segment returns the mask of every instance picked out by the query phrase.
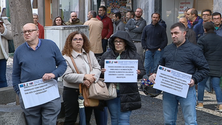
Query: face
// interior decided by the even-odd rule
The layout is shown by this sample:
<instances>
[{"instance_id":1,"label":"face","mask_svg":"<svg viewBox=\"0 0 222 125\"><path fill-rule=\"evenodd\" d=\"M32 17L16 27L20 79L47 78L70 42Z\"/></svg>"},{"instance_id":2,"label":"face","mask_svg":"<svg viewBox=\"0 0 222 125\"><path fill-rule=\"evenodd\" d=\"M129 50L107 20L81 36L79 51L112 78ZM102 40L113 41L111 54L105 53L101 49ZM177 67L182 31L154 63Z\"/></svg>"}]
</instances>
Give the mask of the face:
<instances>
[{"instance_id":1,"label":"face","mask_svg":"<svg viewBox=\"0 0 222 125\"><path fill-rule=\"evenodd\" d=\"M78 52L81 51L81 50L83 46L83 42L84 44L83 38L81 34L77 34L73 37L72 42L72 46L74 50Z\"/></svg>"},{"instance_id":2,"label":"face","mask_svg":"<svg viewBox=\"0 0 222 125\"><path fill-rule=\"evenodd\" d=\"M139 18L141 17L143 13L142 10L143 9L138 8L137 10L136 8L135 15L138 19Z\"/></svg>"},{"instance_id":3,"label":"face","mask_svg":"<svg viewBox=\"0 0 222 125\"><path fill-rule=\"evenodd\" d=\"M32 41L38 40L39 31L37 30L36 25L32 23L29 23L24 25L22 30L24 39L25 39L25 41L29 43L30 42L34 42Z\"/></svg>"},{"instance_id":4,"label":"face","mask_svg":"<svg viewBox=\"0 0 222 125\"><path fill-rule=\"evenodd\" d=\"M128 21L131 17L130 12L127 12L126 15L126 20Z\"/></svg>"},{"instance_id":5,"label":"face","mask_svg":"<svg viewBox=\"0 0 222 125\"><path fill-rule=\"evenodd\" d=\"M113 20L116 21L118 20L116 16L115 15L114 13L113 16Z\"/></svg>"},{"instance_id":6,"label":"face","mask_svg":"<svg viewBox=\"0 0 222 125\"><path fill-rule=\"evenodd\" d=\"M192 20L193 18L192 14L191 16L191 11L193 10L189 9L187 12L187 18L188 20Z\"/></svg>"},{"instance_id":7,"label":"face","mask_svg":"<svg viewBox=\"0 0 222 125\"><path fill-rule=\"evenodd\" d=\"M56 17L55 23L56 21L56 25L60 26L62 23L62 21L60 17L58 17L57 19Z\"/></svg>"},{"instance_id":8,"label":"face","mask_svg":"<svg viewBox=\"0 0 222 125\"><path fill-rule=\"evenodd\" d=\"M88 18L89 21L92 17L91 14L91 12L88 12L87 18Z\"/></svg>"},{"instance_id":9,"label":"face","mask_svg":"<svg viewBox=\"0 0 222 125\"><path fill-rule=\"evenodd\" d=\"M215 26L219 26L221 23L221 19L220 15L216 15L212 17L214 18L212 20Z\"/></svg>"},{"instance_id":10,"label":"face","mask_svg":"<svg viewBox=\"0 0 222 125\"><path fill-rule=\"evenodd\" d=\"M114 44L116 52L120 53L124 51L125 49L126 44L125 44L124 40L123 40L119 38L115 38L114 40Z\"/></svg>"},{"instance_id":11,"label":"face","mask_svg":"<svg viewBox=\"0 0 222 125\"><path fill-rule=\"evenodd\" d=\"M184 24L186 28L188 24L188 23L186 18L181 18L180 17L179 22Z\"/></svg>"},{"instance_id":12,"label":"face","mask_svg":"<svg viewBox=\"0 0 222 125\"><path fill-rule=\"evenodd\" d=\"M176 46L180 46L181 44L185 42L185 38L186 32L184 31L182 31L178 28L180 27L176 27L172 29L171 32L171 36L173 40L173 42Z\"/></svg>"},{"instance_id":13,"label":"face","mask_svg":"<svg viewBox=\"0 0 222 125\"><path fill-rule=\"evenodd\" d=\"M202 13L202 18L204 22L208 22L212 19L211 18L210 12L207 11Z\"/></svg>"},{"instance_id":14,"label":"face","mask_svg":"<svg viewBox=\"0 0 222 125\"><path fill-rule=\"evenodd\" d=\"M99 8L98 15L103 16L104 16L106 12L103 8Z\"/></svg>"},{"instance_id":15,"label":"face","mask_svg":"<svg viewBox=\"0 0 222 125\"><path fill-rule=\"evenodd\" d=\"M159 19L160 19L158 14L153 14L152 19L152 24L154 25L158 23Z\"/></svg>"},{"instance_id":16,"label":"face","mask_svg":"<svg viewBox=\"0 0 222 125\"><path fill-rule=\"evenodd\" d=\"M36 25L38 21L38 16L33 16L33 21Z\"/></svg>"},{"instance_id":17,"label":"face","mask_svg":"<svg viewBox=\"0 0 222 125\"><path fill-rule=\"evenodd\" d=\"M72 20L76 20L77 18L77 14L74 12L73 11L70 15L70 16Z\"/></svg>"}]
</instances>

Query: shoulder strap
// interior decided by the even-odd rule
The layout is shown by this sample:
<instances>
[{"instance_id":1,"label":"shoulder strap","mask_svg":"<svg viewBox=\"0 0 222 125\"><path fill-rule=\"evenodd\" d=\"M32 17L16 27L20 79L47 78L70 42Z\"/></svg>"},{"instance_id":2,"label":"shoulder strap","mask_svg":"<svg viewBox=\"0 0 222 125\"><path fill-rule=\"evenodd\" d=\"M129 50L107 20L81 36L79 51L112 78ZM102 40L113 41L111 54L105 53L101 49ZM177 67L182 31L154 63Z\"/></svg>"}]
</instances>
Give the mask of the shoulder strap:
<instances>
[{"instance_id":1,"label":"shoulder strap","mask_svg":"<svg viewBox=\"0 0 222 125\"><path fill-rule=\"evenodd\" d=\"M70 57L75 69L78 74L79 74L79 72L77 68L76 64L73 57L72 56ZM82 86L83 85L79 84L79 90L80 96L82 93Z\"/></svg>"},{"instance_id":2,"label":"shoulder strap","mask_svg":"<svg viewBox=\"0 0 222 125\"><path fill-rule=\"evenodd\" d=\"M79 74L78 68L77 67L73 57L72 56L70 57L74 67L77 73Z\"/></svg>"}]
</instances>

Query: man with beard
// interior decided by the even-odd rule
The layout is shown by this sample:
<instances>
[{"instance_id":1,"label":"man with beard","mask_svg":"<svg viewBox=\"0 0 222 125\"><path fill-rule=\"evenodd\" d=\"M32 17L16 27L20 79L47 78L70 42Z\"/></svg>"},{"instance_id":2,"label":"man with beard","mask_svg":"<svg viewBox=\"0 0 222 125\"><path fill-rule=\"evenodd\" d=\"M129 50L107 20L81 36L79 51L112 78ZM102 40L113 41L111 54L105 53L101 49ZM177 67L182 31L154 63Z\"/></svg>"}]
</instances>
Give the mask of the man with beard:
<instances>
[{"instance_id":1,"label":"man with beard","mask_svg":"<svg viewBox=\"0 0 222 125\"><path fill-rule=\"evenodd\" d=\"M77 13L76 12L72 12L70 15L70 17L69 21L64 24L69 25L82 25L84 24L80 21L81 20L77 18Z\"/></svg>"},{"instance_id":2,"label":"man with beard","mask_svg":"<svg viewBox=\"0 0 222 125\"><path fill-rule=\"evenodd\" d=\"M143 30L146 25L146 21L141 17L143 13L143 10L141 8L137 8L135 12L135 17L129 20L126 25L125 28L125 29L129 34L135 45L137 50L137 52L140 56L142 60L144 60L143 55L143 48L141 42L141 38Z\"/></svg>"},{"instance_id":3,"label":"man with beard","mask_svg":"<svg viewBox=\"0 0 222 125\"><path fill-rule=\"evenodd\" d=\"M145 57L144 66L146 70L146 74L148 75L154 71L156 69L161 58L164 47L166 46L168 42L166 32L164 27L163 27L158 23L160 19L160 14L158 13L153 13L151 17L152 17L152 21L151 24L147 25L144 29L142 33L142 46L145 51Z\"/></svg>"},{"instance_id":4,"label":"man with beard","mask_svg":"<svg viewBox=\"0 0 222 125\"><path fill-rule=\"evenodd\" d=\"M222 36L222 31L221 18L221 14L218 12L214 12L212 15L212 20L214 24L216 34L220 36Z\"/></svg>"},{"instance_id":5,"label":"man with beard","mask_svg":"<svg viewBox=\"0 0 222 125\"><path fill-rule=\"evenodd\" d=\"M127 11L126 16L126 24L132 17L133 19L135 15L134 11Z\"/></svg>"},{"instance_id":6,"label":"man with beard","mask_svg":"<svg viewBox=\"0 0 222 125\"><path fill-rule=\"evenodd\" d=\"M119 30L124 31L125 27L125 25L121 19L121 13L120 12L116 12L115 14L114 12L113 19L113 27L114 31L113 29L114 32L112 33L114 33Z\"/></svg>"},{"instance_id":7,"label":"man with beard","mask_svg":"<svg viewBox=\"0 0 222 125\"><path fill-rule=\"evenodd\" d=\"M98 14L96 18L103 22L102 38L102 41L103 53L105 52L108 44L108 40L113 33L113 25L112 21L106 14L106 10L108 9L104 6L100 6L98 12Z\"/></svg>"},{"instance_id":8,"label":"man with beard","mask_svg":"<svg viewBox=\"0 0 222 125\"><path fill-rule=\"evenodd\" d=\"M165 92L163 92L163 104L164 124L167 125L175 125L176 123L177 118L178 106L180 106L182 110L185 122L186 125L197 125L196 114L196 93L194 85L203 80L208 75L209 71L209 67L207 62L200 47L194 45L190 42L189 42L185 39L186 31L186 27L181 23L176 23L171 26L171 36L173 40L173 43L164 48L164 53L160 62L159 63L160 65L180 71L192 75L192 77L189 84L188 82L189 88L187 93L187 97L185 98ZM156 74L152 74L149 78L150 82L154 83L155 85ZM171 84L173 83L168 83Z\"/></svg>"}]
</instances>

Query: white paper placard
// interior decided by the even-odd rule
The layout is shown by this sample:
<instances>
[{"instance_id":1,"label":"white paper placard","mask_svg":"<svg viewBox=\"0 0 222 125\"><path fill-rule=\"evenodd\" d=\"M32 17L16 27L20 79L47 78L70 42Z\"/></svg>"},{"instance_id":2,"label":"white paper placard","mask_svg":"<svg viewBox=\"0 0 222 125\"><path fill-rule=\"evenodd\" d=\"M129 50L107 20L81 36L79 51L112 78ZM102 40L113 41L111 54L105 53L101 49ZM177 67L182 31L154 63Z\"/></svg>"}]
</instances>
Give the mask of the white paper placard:
<instances>
[{"instance_id":1,"label":"white paper placard","mask_svg":"<svg viewBox=\"0 0 222 125\"><path fill-rule=\"evenodd\" d=\"M22 98L25 108L28 108L40 105L46 103L59 97L60 97L58 90L57 80L53 79L46 82L43 82L42 79L36 79L38 80L31 81L24 83L22 83L18 85L20 90L20 95L21 93Z\"/></svg>"},{"instance_id":2,"label":"white paper placard","mask_svg":"<svg viewBox=\"0 0 222 125\"><path fill-rule=\"evenodd\" d=\"M105 83L106 82L110 82L117 83L115 82L122 83L133 83L137 82L137 76L138 64L138 60L124 60L120 59L122 60L105 60L105 66L104 66L106 70L104 76Z\"/></svg>"},{"instance_id":3,"label":"white paper placard","mask_svg":"<svg viewBox=\"0 0 222 125\"><path fill-rule=\"evenodd\" d=\"M187 93L189 88L188 82L189 84L192 76L189 74L185 73L169 68L159 65L158 68L156 77L154 86L153 87L153 88L161 90L165 92L173 94L177 96L179 96L185 98L187 97Z\"/></svg>"}]
</instances>

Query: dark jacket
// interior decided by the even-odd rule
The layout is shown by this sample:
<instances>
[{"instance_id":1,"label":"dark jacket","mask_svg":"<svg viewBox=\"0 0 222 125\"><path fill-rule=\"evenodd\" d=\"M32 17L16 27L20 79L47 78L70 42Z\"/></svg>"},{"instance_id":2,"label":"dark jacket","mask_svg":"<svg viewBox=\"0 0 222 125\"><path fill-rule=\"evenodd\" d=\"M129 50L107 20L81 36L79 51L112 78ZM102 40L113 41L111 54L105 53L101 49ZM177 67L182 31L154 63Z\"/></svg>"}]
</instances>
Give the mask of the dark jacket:
<instances>
[{"instance_id":1,"label":"dark jacket","mask_svg":"<svg viewBox=\"0 0 222 125\"><path fill-rule=\"evenodd\" d=\"M193 23L193 25L191 25L191 23L188 19L188 27L192 29L193 29L196 34L196 41L197 41L199 37L203 35L204 31L203 26L203 19L202 18L198 16L197 18Z\"/></svg>"},{"instance_id":2,"label":"dark jacket","mask_svg":"<svg viewBox=\"0 0 222 125\"><path fill-rule=\"evenodd\" d=\"M220 26L217 30L215 29L216 34L220 36L222 36L222 25L220 25Z\"/></svg>"},{"instance_id":3,"label":"dark jacket","mask_svg":"<svg viewBox=\"0 0 222 125\"><path fill-rule=\"evenodd\" d=\"M167 27L167 26L164 20L160 19L158 23L159 23L159 25L163 27L164 29L165 27L165 32Z\"/></svg>"},{"instance_id":4,"label":"dark jacket","mask_svg":"<svg viewBox=\"0 0 222 125\"><path fill-rule=\"evenodd\" d=\"M84 24L80 21L81 20L77 18L74 22L71 22L69 21L64 24L68 25L82 25Z\"/></svg>"},{"instance_id":5,"label":"dark jacket","mask_svg":"<svg viewBox=\"0 0 222 125\"><path fill-rule=\"evenodd\" d=\"M146 25L146 22L142 17L138 20L133 19L135 18L130 19L125 26L125 31L127 31L134 42L135 41L141 41L141 38L143 30Z\"/></svg>"},{"instance_id":6,"label":"dark jacket","mask_svg":"<svg viewBox=\"0 0 222 125\"><path fill-rule=\"evenodd\" d=\"M165 29L157 23L158 24L154 25L152 23L148 25L144 28L142 35L142 41L141 39L143 49L148 49L152 51L156 51L159 47L162 51L166 46L168 42L167 35Z\"/></svg>"},{"instance_id":7,"label":"dark jacket","mask_svg":"<svg viewBox=\"0 0 222 125\"><path fill-rule=\"evenodd\" d=\"M178 47L174 44L173 43L164 48L164 53L161 60L160 61L160 65L177 70L182 72L187 73L192 75L192 79L195 81L195 85L196 84L204 79L208 75L209 71L209 67L207 62L202 52L201 48L186 40L187 41L177 48Z\"/></svg>"},{"instance_id":8,"label":"dark jacket","mask_svg":"<svg viewBox=\"0 0 222 125\"><path fill-rule=\"evenodd\" d=\"M104 53L99 63L102 69L103 67L104 69L104 60L107 59L116 59L119 54L115 52L114 39L117 37L124 40L126 44L125 51L122 52L120 56L122 60L123 59L137 59L138 61L138 70L142 71L141 72L138 76L138 78L142 78L143 75L145 75L145 72L142 61L141 60L139 55L137 54L136 49L136 48L130 37L128 33L124 31L117 31L115 34L110 37L109 44L110 50ZM120 83L119 86L120 93L121 107L121 111L128 111L137 109L141 107L141 100L140 95L138 91L138 88L137 83Z\"/></svg>"},{"instance_id":9,"label":"dark jacket","mask_svg":"<svg viewBox=\"0 0 222 125\"><path fill-rule=\"evenodd\" d=\"M200 37L198 41L198 45L200 46L203 51L205 57L209 65L210 71L209 76L220 77L222 76L222 37L213 32L214 33L207 33Z\"/></svg>"},{"instance_id":10,"label":"dark jacket","mask_svg":"<svg viewBox=\"0 0 222 125\"><path fill-rule=\"evenodd\" d=\"M194 44L197 44L196 39L196 34L192 29L188 28L186 28L186 37L188 40L190 42Z\"/></svg>"}]
</instances>

